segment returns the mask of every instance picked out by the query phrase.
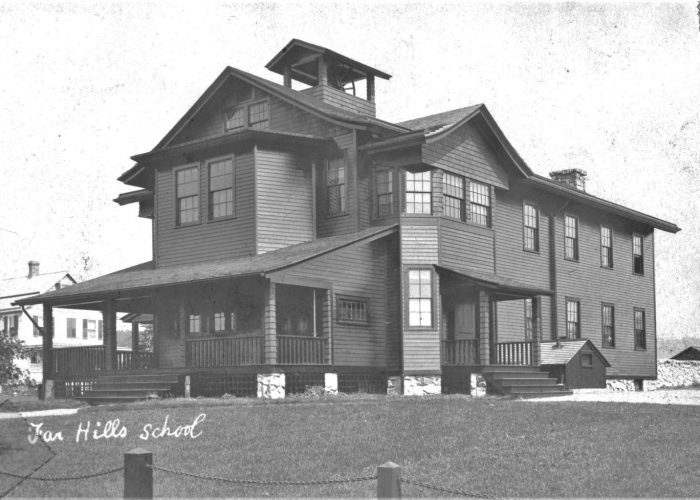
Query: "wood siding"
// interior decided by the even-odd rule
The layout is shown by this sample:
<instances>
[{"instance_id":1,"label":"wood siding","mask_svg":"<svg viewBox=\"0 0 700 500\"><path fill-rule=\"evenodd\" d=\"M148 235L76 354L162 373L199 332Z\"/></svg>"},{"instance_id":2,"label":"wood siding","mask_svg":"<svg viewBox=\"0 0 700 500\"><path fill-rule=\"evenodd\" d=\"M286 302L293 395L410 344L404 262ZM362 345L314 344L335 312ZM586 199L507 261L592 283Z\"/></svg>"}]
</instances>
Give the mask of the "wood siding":
<instances>
[{"instance_id":1,"label":"wood siding","mask_svg":"<svg viewBox=\"0 0 700 500\"><path fill-rule=\"evenodd\" d=\"M439 277L431 267L439 261L439 244L437 219L433 218L402 217L400 229L401 255L402 268L401 279L401 286L403 330L403 370L406 374L425 372L439 374L441 369L440 346L440 320L441 314ZM409 327L406 320L408 307L408 291L407 274L410 269L427 269L431 269L433 292L433 299L432 310L433 316L432 327Z\"/></svg>"},{"instance_id":2,"label":"wood siding","mask_svg":"<svg viewBox=\"0 0 700 500\"><path fill-rule=\"evenodd\" d=\"M255 243L254 210L254 173L253 152L234 156L234 208L235 218L212 221L208 221L208 186L207 161L192 163L200 166L200 223L180 227L176 225L176 191L175 169L157 170L155 234L155 252L156 263L158 267L253 255Z\"/></svg>"},{"instance_id":3,"label":"wood siding","mask_svg":"<svg viewBox=\"0 0 700 500\"><path fill-rule=\"evenodd\" d=\"M256 184L256 225L257 253L260 254L290 245L312 240L314 236L311 176L311 164L308 158L304 159L295 154L256 149L255 156Z\"/></svg>"},{"instance_id":4,"label":"wood siding","mask_svg":"<svg viewBox=\"0 0 700 500\"><path fill-rule=\"evenodd\" d=\"M558 333L563 336L566 330L565 315L565 297L580 299L581 319L581 337L590 339L612 365L607 371L607 377L654 377L656 373L656 343L654 297L653 237L651 233L644 236L644 276L633 274L632 243L633 231L644 235L644 229L618 218L609 216L575 204L570 204L564 213L556 218L556 235L558 310ZM575 262L564 259L564 214L579 216L579 261ZM614 305L615 321L615 348L602 348L601 306L602 302ZM613 269L601 268L600 223L612 228L613 248ZM646 350L634 350L633 308L644 308L646 319Z\"/></svg>"},{"instance_id":5,"label":"wood siding","mask_svg":"<svg viewBox=\"0 0 700 500\"><path fill-rule=\"evenodd\" d=\"M494 273L494 230L454 220L443 218L440 222L440 265L459 271L467 273L472 270L488 273Z\"/></svg>"},{"instance_id":6,"label":"wood siding","mask_svg":"<svg viewBox=\"0 0 700 500\"><path fill-rule=\"evenodd\" d=\"M431 144L422 145L423 162L436 167L501 188L507 189L509 185L508 175L495 153L475 126L471 124L466 124L439 141Z\"/></svg>"},{"instance_id":7,"label":"wood siding","mask_svg":"<svg viewBox=\"0 0 700 500\"><path fill-rule=\"evenodd\" d=\"M314 97L326 103L339 108L363 115L376 117L376 104L360 97L349 94L341 90L336 89L327 85L319 85L302 90L303 93Z\"/></svg>"},{"instance_id":8,"label":"wood siding","mask_svg":"<svg viewBox=\"0 0 700 500\"><path fill-rule=\"evenodd\" d=\"M392 236L367 243L359 243L296 266L284 272L284 279L288 281L310 279L330 281L333 287L332 300L332 335L333 365L386 367L388 360L396 360L396 353L387 353L387 347L396 348L396 330L398 312L396 302L391 297L397 295L397 290L391 290L392 284L397 282L397 263L390 251L396 247L396 238ZM338 294L366 299L369 307L369 322L365 325L338 323L336 316L336 306Z\"/></svg>"}]
</instances>

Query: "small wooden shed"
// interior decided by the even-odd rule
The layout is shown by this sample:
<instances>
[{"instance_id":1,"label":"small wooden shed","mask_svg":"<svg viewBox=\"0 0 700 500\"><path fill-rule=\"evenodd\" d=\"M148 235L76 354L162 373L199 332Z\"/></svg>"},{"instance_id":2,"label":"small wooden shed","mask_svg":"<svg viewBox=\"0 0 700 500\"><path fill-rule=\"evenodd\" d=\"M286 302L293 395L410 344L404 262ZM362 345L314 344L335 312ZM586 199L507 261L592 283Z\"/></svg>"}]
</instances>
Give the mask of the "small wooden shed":
<instances>
[{"instance_id":1,"label":"small wooden shed","mask_svg":"<svg viewBox=\"0 0 700 500\"><path fill-rule=\"evenodd\" d=\"M550 376L557 378L559 382L564 384L571 388L606 388L606 368L611 365L604 356L589 339L580 340L563 340L559 343L553 342L542 342L541 347L541 364L543 369L549 372Z\"/></svg>"},{"instance_id":2,"label":"small wooden shed","mask_svg":"<svg viewBox=\"0 0 700 500\"><path fill-rule=\"evenodd\" d=\"M670 358L670 359L686 361L700 361L700 347L696 346L690 346Z\"/></svg>"}]
</instances>

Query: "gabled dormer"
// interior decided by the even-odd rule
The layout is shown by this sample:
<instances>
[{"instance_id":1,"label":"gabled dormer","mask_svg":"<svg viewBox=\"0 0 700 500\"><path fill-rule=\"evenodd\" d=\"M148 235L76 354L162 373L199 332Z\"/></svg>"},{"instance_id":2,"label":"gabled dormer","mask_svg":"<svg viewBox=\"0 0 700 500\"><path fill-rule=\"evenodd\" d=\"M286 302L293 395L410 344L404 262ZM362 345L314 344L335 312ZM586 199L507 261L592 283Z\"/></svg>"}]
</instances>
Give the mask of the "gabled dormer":
<instances>
[{"instance_id":1,"label":"gabled dormer","mask_svg":"<svg viewBox=\"0 0 700 500\"><path fill-rule=\"evenodd\" d=\"M326 48L293 38L266 66L266 68L284 76L284 87L292 88L292 80L297 81L310 87L301 91L330 105L371 117L376 117L375 92L375 78L391 79L391 75Z\"/></svg>"}]
</instances>

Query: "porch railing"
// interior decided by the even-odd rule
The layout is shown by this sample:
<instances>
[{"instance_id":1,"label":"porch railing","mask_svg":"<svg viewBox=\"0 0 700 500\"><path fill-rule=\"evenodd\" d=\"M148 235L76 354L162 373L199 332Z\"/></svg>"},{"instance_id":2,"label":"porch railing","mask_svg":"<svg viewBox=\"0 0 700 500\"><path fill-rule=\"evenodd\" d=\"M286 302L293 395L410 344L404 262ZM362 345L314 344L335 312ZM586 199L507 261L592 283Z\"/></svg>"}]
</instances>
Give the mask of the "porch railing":
<instances>
[{"instance_id":1,"label":"porch railing","mask_svg":"<svg viewBox=\"0 0 700 500\"><path fill-rule=\"evenodd\" d=\"M442 340L442 364L450 366L478 365L479 348L478 339L459 339L455 340Z\"/></svg>"},{"instance_id":2,"label":"porch railing","mask_svg":"<svg viewBox=\"0 0 700 500\"><path fill-rule=\"evenodd\" d=\"M54 372L60 374L91 374L105 369L105 351L104 346L86 346L82 347L53 348L52 353L54 361Z\"/></svg>"},{"instance_id":3,"label":"porch railing","mask_svg":"<svg viewBox=\"0 0 700 500\"><path fill-rule=\"evenodd\" d=\"M497 356L496 364L509 365L530 365L534 364L534 358L533 353L537 345L537 341L521 341L517 342L504 342L496 344Z\"/></svg>"},{"instance_id":4,"label":"porch railing","mask_svg":"<svg viewBox=\"0 0 700 500\"><path fill-rule=\"evenodd\" d=\"M225 366L256 365L263 363L264 355L263 336L258 336L213 338L201 339L191 339L186 341L186 366L203 368Z\"/></svg>"},{"instance_id":5,"label":"porch railing","mask_svg":"<svg viewBox=\"0 0 700 500\"><path fill-rule=\"evenodd\" d=\"M277 362L280 364L298 364L302 365L324 364L327 338L321 337L297 336L277 336Z\"/></svg>"},{"instance_id":6,"label":"porch railing","mask_svg":"<svg viewBox=\"0 0 700 500\"><path fill-rule=\"evenodd\" d=\"M150 369L155 368L154 361L155 361L153 352L133 352L117 351L117 363L116 370L129 370Z\"/></svg>"}]
</instances>

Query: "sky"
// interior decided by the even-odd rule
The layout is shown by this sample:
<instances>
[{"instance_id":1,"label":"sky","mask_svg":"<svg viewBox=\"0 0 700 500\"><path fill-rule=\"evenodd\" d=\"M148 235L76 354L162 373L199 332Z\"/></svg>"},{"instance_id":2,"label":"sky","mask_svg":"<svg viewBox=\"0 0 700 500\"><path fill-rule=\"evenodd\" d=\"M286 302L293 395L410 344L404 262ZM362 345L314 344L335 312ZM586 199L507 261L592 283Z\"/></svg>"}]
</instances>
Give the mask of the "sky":
<instances>
[{"instance_id":1,"label":"sky","mask_svg":"<svg viewBox=\"0 0 700 500\"><path fill-rule=\"evenodd\" d=\"M377 80L377 116L394 122L483 102L528 165L539 175L561 168L582 168L588 172L588 192L675 223L683 229L676 235L656 231L657 328L660 336L700 335L700 278L697 249L700 244L700 24L696 0L675 3L561 2L536 3L362 2L228 2L28 3L0 0L0 114L0 149L5 154L0 166L0 278L24 275L28 260L39 260L43 271L67 270L80 279L88 279L151 259L150 221L138 218L136 205L121 207L112 201L119 193L135 189L117 182L117 177L133 165L131 156L151 150L228 64L280 83L282 78L263 67L292 37L322 45L391 74L391 81Z\"/></svg>"}]
</instances>

